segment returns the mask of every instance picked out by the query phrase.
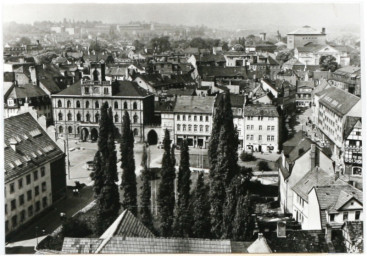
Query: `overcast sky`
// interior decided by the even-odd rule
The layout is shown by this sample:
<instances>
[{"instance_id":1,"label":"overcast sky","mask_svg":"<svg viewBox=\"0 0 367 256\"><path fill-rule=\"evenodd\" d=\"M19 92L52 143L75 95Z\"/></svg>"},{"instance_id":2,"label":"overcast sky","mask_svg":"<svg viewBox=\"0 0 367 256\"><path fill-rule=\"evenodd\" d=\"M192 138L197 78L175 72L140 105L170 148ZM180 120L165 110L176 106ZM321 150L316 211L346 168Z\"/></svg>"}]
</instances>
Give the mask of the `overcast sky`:
<instances>
[{"instance_id":1,"label":"overcast sky","mask_svg":"<svg viewBox=\"0 0 367 256\"><path fill-rule=\"evenodd\" d=\"M210 27L240 28L243 27L262 27L276 24L280 26L290 25L299 26L306 24L317 27L343 26L347 24L360 25L360 5L356 3L349 4L345 3L322 3L324 4L288 3L202 3L194 4L190 3L156 4L56 4L16 4L10 5L7 3L3 8L3 22L15 21L19 23L31 23L35 21L49 20L52 21L61 21L65 18L79 20L100 20L106 23L126 23L132 21L149 21L164 23L190 25L206 25Z\"/></svg>"}]
</instances>

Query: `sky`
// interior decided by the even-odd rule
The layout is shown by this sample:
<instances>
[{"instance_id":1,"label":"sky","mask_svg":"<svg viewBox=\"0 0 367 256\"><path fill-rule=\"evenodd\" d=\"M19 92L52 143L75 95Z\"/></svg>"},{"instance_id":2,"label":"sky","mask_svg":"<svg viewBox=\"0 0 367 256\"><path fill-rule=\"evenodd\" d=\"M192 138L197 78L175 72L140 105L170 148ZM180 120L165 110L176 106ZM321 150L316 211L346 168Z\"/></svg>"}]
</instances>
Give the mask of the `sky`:
<instances>
[{"instance_id":1,"label":"sky","mask_svg":"<svg viewBox=\"0 0 367 256\"><path fill-rule=\"evenodd\" d=\"M290 24L295 26L308 25L318 27L342 26L347 25L360 25L360 6L357 2L351 3L324 3L320 4L314 3L198 3L158 3L154 4L150 3L128 4L80 4L27 4L21 3L11 4L8 2L3 8L3 22L32 23L36 21L48 20L53 21L61 21L65 18L79 20L100 20L105 23L126 23L132 21L136 21L155 22L189 26L204 25L215 28L223 28L264 27L271 25L285 26Z\"/></svg>"}]
</instances>

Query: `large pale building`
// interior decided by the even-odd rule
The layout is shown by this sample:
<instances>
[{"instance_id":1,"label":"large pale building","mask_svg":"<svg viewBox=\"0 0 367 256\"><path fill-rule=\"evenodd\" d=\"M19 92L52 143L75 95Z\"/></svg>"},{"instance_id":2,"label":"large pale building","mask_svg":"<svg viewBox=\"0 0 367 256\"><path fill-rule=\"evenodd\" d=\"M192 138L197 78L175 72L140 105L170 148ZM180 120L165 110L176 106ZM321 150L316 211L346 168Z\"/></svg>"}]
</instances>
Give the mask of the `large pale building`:
<instances>
[{"instance_id":1,"label":"large pale building","mask_svg":"<svg viewBox=\"0 0 367 256\"><path fill-rule=\"evenodd\" d=\"M311 43L323 45L326 43L326 35L325 28L324 28L320 31L313 28L309 26L305 26L303 27L298 29L287 34L287 48L290 49L294 49L298 47L302 47L309 43Z\"/></svg>"},{"instance_id":2,"label":"large pale building","mask_svg":"<svg viewBox=\"0 0 367 256\"><path fill-rule=\"evenodd\" d=\"M52 206L52 204L66 196L66 184L65 155L57 145L48 135L33 117L30 113L26 113L4 119L4 154L5 204L5 230L7 235L20 229L27 223Z\"/></svg>"},{"instance_id":3,"label":"large pale building","mask_svg":"<svg viewBox=\"0 0 367 256\"><path fill-rule=\"evenodd\" d=\"M112 106L114 123L120 134L122 127L122 118L126 110L129 114L131 122L131 128L134 133L134 137L136 141L140 141L144 140L144 124L151 123L154 116L154 96L131 81L117 81L113 82L95 79L95 81L87 80L81 80L68 88L52 96L52 103L55 119L56 133L57 137L64 137L67 133L69 137L79 138L83 141L90 140L94 141L98 139L99 129L100 108L106 101L111 108Z\"/></svg>"}]
</instances>

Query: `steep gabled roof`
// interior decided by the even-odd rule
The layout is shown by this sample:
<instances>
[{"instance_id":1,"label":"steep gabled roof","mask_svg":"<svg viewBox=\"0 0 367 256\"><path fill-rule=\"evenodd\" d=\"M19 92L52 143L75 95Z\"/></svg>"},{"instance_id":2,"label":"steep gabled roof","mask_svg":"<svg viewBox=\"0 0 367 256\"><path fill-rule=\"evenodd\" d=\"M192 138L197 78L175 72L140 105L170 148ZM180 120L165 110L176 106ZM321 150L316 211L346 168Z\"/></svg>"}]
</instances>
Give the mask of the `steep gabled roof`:
<instances>
[{"instance_id":1,"label":"steep gabled roof","mask_svg":"<svg viewBox=\"0 0 367 256\"><path fill-rule=\"evenodd\" d=\"M4 119L4 154L5 182L7 182L21 175L34 168L38 167L54 158L63 156L63 153L52 139L48 135L29 112L22 114ZM15 150L10 146L15 143Z\"/></svg>"}]
</instances>

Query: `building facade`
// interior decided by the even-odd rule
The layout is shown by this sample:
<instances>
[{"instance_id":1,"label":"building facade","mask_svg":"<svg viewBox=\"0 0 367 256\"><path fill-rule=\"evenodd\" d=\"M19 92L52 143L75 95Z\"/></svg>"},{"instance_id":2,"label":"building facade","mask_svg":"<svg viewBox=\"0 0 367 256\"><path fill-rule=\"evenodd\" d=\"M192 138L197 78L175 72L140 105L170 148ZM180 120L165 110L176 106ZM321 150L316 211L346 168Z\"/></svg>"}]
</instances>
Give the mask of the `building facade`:
<instances>
[{"instance_id":1,"label":"building facade","mask_svg":"<svg viewBox=\"0 0 367 256\"><path fill-rule=\"evenodd\" d=\"M5 221L6 235L21 229L24 225L49 208L52 204L66 196L66 182L65 159L64 154L56 144L29 113L25 113L4 120L5 130L4 153L5 157L4 161L5 171Z\"/></svg>"},{"instance_id":2,"label":"building facade","mask_svg":"<svg viewBox=\"0 0 367 256\"><path fill-rule=\"evenodd\" d=\"M278 150L279 144L279 138L280 126L279 128L280 121L279 114L275 106L269 105L259 105L250 105L246 106L244 110L243 126L244 136L243 134L244 148L246 151L267 152L273 152Z\"/></svg>"},{"instance_id":3,"label":"building facade","mask_svg":"<svg viewBox=\"0 0 367 256\"><path fill-rule=\"evenodd\" d=\"M324 28L323 27L321 31L319 31L309 26L305 26L303 27L298 29L287 34L287 48L290 49L294 49L297 47L302 47L309 43L320 44L325 44L326 40L326 33Z\"/></svg>"},{"instance_id":4,"label":"building facade","mask_svg":"<svg viewBox=\"0 0 367 256\"><path fill-rule=\"evenodd\" d=\"M130 116L131 124L131 128L134 133L134 137L136 141L140 141L144 140L144 123L151 123L151 120L154 116L154 96L138 86L136 83L128 81L116 81L112 83L109 81L98 81L82 80L57 94L52 95L52 102L55 119L56 137L62 137L67 136L79 139L83 141L94 141L98 139L99 129L100 109L105 102L112 108L114 123L120 135L121 133L123 116L126 110Z\"/></svg>"}]
</instances>

